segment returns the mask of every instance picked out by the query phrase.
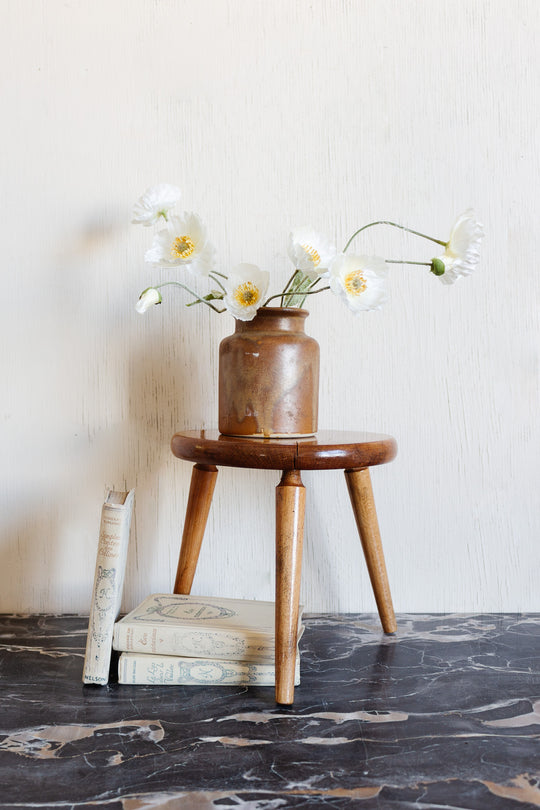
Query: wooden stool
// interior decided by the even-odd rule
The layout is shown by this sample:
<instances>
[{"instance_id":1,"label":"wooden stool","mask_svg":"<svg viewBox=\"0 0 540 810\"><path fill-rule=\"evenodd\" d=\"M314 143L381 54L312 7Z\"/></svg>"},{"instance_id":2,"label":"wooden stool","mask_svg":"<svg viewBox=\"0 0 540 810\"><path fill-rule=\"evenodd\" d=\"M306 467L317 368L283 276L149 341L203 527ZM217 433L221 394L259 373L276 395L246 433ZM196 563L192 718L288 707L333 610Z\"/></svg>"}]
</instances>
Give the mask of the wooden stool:
<instances>
[{"instance_id":1,"label":"wooden stool","mask_svg":"<svg viewBox=\"0 0 540 810\"><path fill-rule=\"evenodd\" d=\"M191 589L217 476L219 465L245 468L282 470L282 476L276 491L276 615L275 630L276 702L291 705L294 697L294 680L304 521L305 491L301 478L301 470L343 469L384 633L395 633L396 626L368 467L391 461L396 456L397 446L393 437L368 433L344 432L320 432L314 437L303 439L279 439L239 438L224 436L215 431L182 431L173 436L171 446L173 455L194 463L174 593L189 594Z\"/></svg>"}]
</instances>

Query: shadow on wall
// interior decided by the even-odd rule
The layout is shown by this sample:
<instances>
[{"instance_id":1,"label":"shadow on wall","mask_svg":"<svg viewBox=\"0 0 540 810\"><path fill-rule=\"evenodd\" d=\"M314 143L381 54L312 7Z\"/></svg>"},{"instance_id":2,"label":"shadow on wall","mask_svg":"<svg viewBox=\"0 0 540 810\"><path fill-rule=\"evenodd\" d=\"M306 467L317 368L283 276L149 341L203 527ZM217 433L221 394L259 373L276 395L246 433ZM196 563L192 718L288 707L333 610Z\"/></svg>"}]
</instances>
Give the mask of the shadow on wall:
<instances>
[{"instance_id":1,"label":"shadow on wall","mask_svg":"<svg viewBox=\"0 0 540 810\"><path fill-rule=\"evenodd\" d=\"M9 522L5 521L0 538L0 569L2 580L7 580L2 585L2 591L13 594L3 606L2 611L23 613L44 612L55 571L57 567L60 549L56 543L51 550L46 538L56 538L60 530L61 521L58 512L41 493L29 496L22 501L18 499L17 515Z\"/></svg>"},{"instance_id":2,"label":"shadow on wall","mask_svg":"<svg viewBox=\"0 0 540 810\"><path fill-rule=\"evenodd\" d=\"M127 419L120 425L122 454L118 460L111 459L111 469L116 468L127 487L136 489L134 520L127 565L124 592L132 602L133 589L147 595L150 580L162 583L156 590L172 590L181 536L181 524L179 518L177 535L174 539L163 535L163 526L168 524L165 519L185 505L191 474L191 466L181 464L173 457L170 447L171 436L179 429L189 426L194 414L203 413L202 389L194 384L193 372L198 360L194 346L174 337L173 318L165 330L149 334L131 351L126 386ZM160 314L152 312L146 317Z\"/></svg>"},{"instance_id":3,"label":"shadow on wall","mask_svg":"<svg viewBox=\"0 0 540 810\"><path fill-rule=\"evenodd\" d=\"M21 308L16 312L15 331L24 336L23 340L14 339L8 372L10 388L4 401L5 430L2 441L5 477L2 488L4 518L0 538L1 610L53 610L64 604L63 593L75 592L81 572L81 534L92 515L91 488L87 472L94 460L88 453L89 426L85 424L82 380L92 354L96 354L94 337L99 335L98 324L89 322L89 312L100 291L92 290L95 280L88 271L91 261L99 267L103 256L123 229L108 212L100 211L64 240L47 253L42 245L42 265L32 278L27 270L21 293ZM97 489L101 498L103 478ZM87 501L87 516L81 507Z\"/></svg>"},{"instance_id":4,"label":"shadow on wall","mask_svg":"<svg viewBox=\"0 0 540 810\"><path fill-rule=\"evenodd\" d=\"M196 348L174 337L174 318L167 317L167 330L142 330L124 278L110 279L113 257L123 249L122 234L124 227L103 214L87 224L60 255L49 257L49 265L36 296L36 311L28 315L28 351L16 355L15 362L25 367L16 380L18 401L24 404L24 412L13 414L11 429L4 442L6 480L2 488L8 516L0 533L1 610L85 612L90 601L101 505L106 488L124 489L135 488L139 506L135 511L146 516L143 525L134 518L128 575L159 566L168 582L169 574L162 560L155 560L155 545L146 538L137 560L137 528L156 536L162 473L166 467L171 486L188 489L190 470L179 465L169 474L174 462L169 443L174 431L184 426L185 414L204 413L204 382L192 381ZM110 285L103 290L104 278Z\"/></svg>"}]
</instances>

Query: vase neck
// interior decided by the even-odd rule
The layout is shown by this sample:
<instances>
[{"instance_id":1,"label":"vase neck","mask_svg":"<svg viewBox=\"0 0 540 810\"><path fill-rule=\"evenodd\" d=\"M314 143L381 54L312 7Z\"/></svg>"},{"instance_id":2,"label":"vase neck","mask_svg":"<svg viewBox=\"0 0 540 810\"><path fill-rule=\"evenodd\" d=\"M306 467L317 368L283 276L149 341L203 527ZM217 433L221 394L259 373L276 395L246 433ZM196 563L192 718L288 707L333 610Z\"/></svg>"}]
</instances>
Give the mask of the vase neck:
<instances>
[{"instance_id":1,"label":"vase neck","mask_svg":"<svg viewBox=\"0 0 540 810\"><path fill-rule=\"evenodd\" d=\"M308 311L303 309L290 307L262 307L257 312L256 316L250 321L236 321L236 332L265 331L270 330L275 331L298 332L304 332L305 320L309 313Z\"/></svg>"}]
</instances>

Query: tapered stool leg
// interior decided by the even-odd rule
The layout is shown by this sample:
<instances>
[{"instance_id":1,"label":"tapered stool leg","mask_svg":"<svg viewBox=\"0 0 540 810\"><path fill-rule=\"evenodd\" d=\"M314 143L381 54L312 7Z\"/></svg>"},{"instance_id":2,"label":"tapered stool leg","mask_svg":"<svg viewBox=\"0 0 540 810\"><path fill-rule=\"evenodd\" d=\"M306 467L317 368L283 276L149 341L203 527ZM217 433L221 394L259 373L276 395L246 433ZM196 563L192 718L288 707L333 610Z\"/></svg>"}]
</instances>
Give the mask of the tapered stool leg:
<instances>
[{"instance_id":1,"label":"tapered stool leg","mask_svg":"<svg viewBox=\"0 0 540 810\"><path fill-rule=\"evenodd\" d=\"M305 490L298 470L284 471L280 483L276 489L276 616L275 625L276 647L275 657L276 673L276 702L283 704L292 704L294 697L294 685L298 623L305 503Z\"/></svg>"},{"instance_id":2,"label":"tapered stool leg","mask_svg":"<svg viewBox=\"0 0 540 810\"><path fill-rule=\"evenodd\" d=\"M354 513L380 618L384 632L390 634L396 632L397 628L384 557L370 478L369 468L345 470L345 476Z\"/></svg>"},{"instance_id":3,"label":"tapered stool leg","mask_svg":"<svg viewBox=\"0 0 540 810\"><path fill-rule=\"evenodd\" d=\"M208 516L218 472L218 468L212 465L195 464L193 468L179 559L174 589L174 593L181 594L189 594L191 590Z\"/></svg>"}]
</instances>

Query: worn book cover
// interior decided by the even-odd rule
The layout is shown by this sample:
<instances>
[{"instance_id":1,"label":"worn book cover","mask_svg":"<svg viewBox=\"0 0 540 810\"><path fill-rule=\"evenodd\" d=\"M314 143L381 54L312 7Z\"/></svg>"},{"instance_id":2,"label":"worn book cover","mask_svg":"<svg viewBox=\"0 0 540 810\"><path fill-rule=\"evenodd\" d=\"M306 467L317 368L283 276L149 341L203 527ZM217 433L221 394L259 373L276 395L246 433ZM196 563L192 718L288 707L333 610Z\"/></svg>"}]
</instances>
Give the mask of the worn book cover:
<instances>
[{"instance_id":1,"label":"worn book cover","mask_svg":"<svg viewBox=\"0 0 540 810\"><path fill-rule=\"evenodd\" d=\"M122 684L191 685L248 685L271 686L275 685L275 668L273 663L264 663L156 655L141 653L125 653L120 654L118 669L118 682ZM297 650L295 674L295 685L300 685L300 656Z\"/></svg>"},{"instance_id":2,"label":"worn book cover","mask_svg":"<svg viewBox=\"0 0 540 810\"><path fill-rule=\"evenodd\" d=\"M120 609L134 497L134 490L127 492L118 492L110 490L102 507L100 528L85 657L83 669L83 683L104 685L108 683L114 625Z\"/></svg>"},{"instance_id":3,"label":"worn book cover","mask_svg":"<svg viewBox=\"0 0 540 810\"><path fill-rule=\"evenodd\" d=\"M275 620L275 603L256 600L241 600L190 595L166 594L154 594L145 599L139 606L115 624L113 645L116 650L123 651L242 661L273 661L275 648L274 624ZM299 610L299 623L303 609Z\"/></svg>"}]
</instances>

